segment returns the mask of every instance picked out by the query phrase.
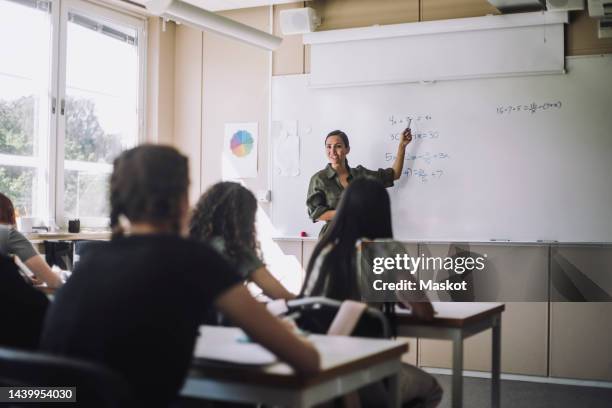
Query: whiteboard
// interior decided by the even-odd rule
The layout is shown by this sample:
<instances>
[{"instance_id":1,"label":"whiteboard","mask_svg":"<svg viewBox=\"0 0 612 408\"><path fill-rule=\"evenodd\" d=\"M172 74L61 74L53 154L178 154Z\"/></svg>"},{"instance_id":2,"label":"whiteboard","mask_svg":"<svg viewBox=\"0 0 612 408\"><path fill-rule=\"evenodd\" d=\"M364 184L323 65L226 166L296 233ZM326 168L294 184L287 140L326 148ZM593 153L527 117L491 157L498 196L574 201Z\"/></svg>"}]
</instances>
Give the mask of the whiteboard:
<instances>
[{"instance_id":1,"label":"whiteboard","mask_svg":"<svg viewBox=\"0 0 612 408\"><path fill-rule=\"evenodd\" d=\"M341 129L349 135L352 150L348 156L351 167L360 164L372 169L391 166L397 146L396 136L404 127L403 119L411 116L414 139L407 149L404 174L389 191L392 202L394 234L401 240L486 241L497 238L519 241L556 240L566 242L612 242L612 55L568 58L566 62L567 74L541 76L447 81L430 84L407 84L318 89L308 88L308 75L272 77L272 130L284 121L297 121L300 153L299 175L288 176L272 171L272 221L280 236L296 236L302 230L315 237L322 225L308 220L305 202L310 177L325 166L324 137L330 130Z\"/></svg>"}]
</instances>

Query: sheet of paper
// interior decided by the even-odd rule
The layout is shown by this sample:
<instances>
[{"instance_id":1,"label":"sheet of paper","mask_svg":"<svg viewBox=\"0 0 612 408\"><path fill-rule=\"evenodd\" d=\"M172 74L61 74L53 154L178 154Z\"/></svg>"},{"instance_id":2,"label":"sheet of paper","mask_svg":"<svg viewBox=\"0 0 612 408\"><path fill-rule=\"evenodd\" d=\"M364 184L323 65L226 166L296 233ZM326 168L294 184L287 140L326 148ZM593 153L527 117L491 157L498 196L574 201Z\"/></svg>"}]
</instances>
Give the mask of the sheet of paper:
<instances>
[{"instance_id":1,"label":"sheet of paper","mask_svg":"<svg viewBox=\"0 0 612 408\"><path fill-rule=\"evenodd\" d=\"M256 343L246 342L246 337L242 338L237 337L232 341L228 341L221 344L217 343L213 344L205 341L197 341L194 353L194 358L234 364L249 365L267 365L272 364L278 361L275 355Z\"/></svg>"},{"instance_id":2,"label":"sheet of paper","mask_svg":"<svg viewBox=\"0 0 612 408\"><path fill-rule=\"evenodd\" d=\"M298 134L298 124L297 120L285 120L273 122L274 169L274 171L281 176L290 177L294 177L300 175L300 142Z\"/></svg>"},{"instance_id":3,"label":"sheet of paper","mask_svg":"<svg viewBox=\"0 0 612 408\"><path fill-rule=\"evenodd\" d=\"M335 317L328 330L328 335L336 335L349 336L353 331L356 325L367 306L366 304L350 300L347 300L342 303Z\"/></svg>"}]
</instances>

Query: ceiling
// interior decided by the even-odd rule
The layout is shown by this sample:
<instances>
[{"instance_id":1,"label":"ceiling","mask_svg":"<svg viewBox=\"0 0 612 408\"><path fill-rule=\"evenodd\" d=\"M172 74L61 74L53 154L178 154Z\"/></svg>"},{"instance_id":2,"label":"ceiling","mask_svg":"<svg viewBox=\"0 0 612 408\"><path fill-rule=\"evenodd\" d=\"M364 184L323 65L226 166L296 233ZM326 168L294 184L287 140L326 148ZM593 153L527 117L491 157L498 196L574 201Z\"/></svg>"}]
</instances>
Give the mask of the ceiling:
<instances>
[{"instance_id":1,"label":"ceiling","mask_svg":"<svg viewBox=\"0 0 612 408\"><path fill-rule=\"evenodd\" d=\"M215 12L216 11L245 8L270 5L276 4L291 3L295 2L295 0L183 0L187 3L189 3L206 10ZM130 0L136 3L143 4L147 1L145 0Z\"/></svg>"},{"instance_id":2,"label":"ceiling","mask_svg":"<svg viewBox=\"0 0 612 408\"><path fill-rule=\"evenodd\" d=\"M245 8L269 5L295 2L295 0L185 0L188 2L210 11L216 11L234 9Z\"/></svg>"}]
</instances>

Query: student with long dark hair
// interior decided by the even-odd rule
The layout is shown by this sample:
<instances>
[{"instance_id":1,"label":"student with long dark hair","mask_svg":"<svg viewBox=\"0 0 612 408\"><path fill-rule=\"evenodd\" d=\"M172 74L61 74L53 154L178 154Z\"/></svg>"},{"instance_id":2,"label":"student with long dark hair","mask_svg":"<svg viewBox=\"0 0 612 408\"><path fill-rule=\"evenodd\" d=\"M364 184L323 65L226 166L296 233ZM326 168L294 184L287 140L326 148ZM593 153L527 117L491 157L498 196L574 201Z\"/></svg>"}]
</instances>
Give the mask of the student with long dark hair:
<instances>
[{"instance_id":1,"label":"student with long dark hair","mask_svg":"<svg viewBox=\"0 0 612 408\"><path fill-rule=\"evenodd\" d=\"M260 287L265 295L272 299L291 299L296 296L288 291L268 270L263 262L256 235L255 222L257 203L253 194L246 188L235 182L220 182L209 188L200 198L192 215L190 226L190 238L208 243L223 255L245 281L252 281Z\"/></svg>"},{"instance_id":2,"label":"student with long dark hair","mask_svg":"<svg viewBox=\"0 0 612 408\"><path fill-rule=\"evenodd\" d=\"M61 277L53 271L26 237L16 229L16 225L15 210L12 201L5 195L0 192L0 253L17 256L28 268L35 275L35 283L45 283L52 288L59 288L62 284Z\"/></svg>"},{"instance_id":3,"label":"student with long dark hair","mask_svg":"<svg viewBox=\"0 0 612 408\"><path fill-rule=\"evenodd\" d=\"M122 374L133 388L141 406L166 406L177 396L189 368L200 321L212 306L216 307L253 339L277 355L300 372L313 372L319 369L319 354L311 344L295 335L250 295L230 266L218 253L207 245L186 239L188 211L188 160L173 148L159 145L143 145L123 152L115 161L110 183L111 224L113 235L111 241L92 246L82 257L70 279L58 294L47 315L41 341L42 350L99 362Z\"/></svg>"},{"instance_id":4,"label":"student with long dark hair","mask_svg":"<svg viewBox=\"0 0 612 408\"><path fill-rule=\"evenodd\" d=\"M306 276L300 296L323 296L339 300L354 300L361 301L364 297L359 284L357 269L356 245L360 240L391 239L393 235L392 229L390 199L384 186L376 179L365 177L353 180L344 193L333 221L314 249L307 268ZM442 398L442 390L435 379L430 375L414 366L404 364L402 370L402 385L403 401L411 406L418 401L425 407L435 407ZM415 316L427 320L433 318L433 309L426 295L418 290L411 299L407 299ZM387 303L383 309L393 324L394 304ZM373 406L377 403L384 404L380 399L367 400L366 406ZM366 397L373 392L362 393L362 398ZM394 248L402 247L399 243Z\"/></svg>"}]
</instances>

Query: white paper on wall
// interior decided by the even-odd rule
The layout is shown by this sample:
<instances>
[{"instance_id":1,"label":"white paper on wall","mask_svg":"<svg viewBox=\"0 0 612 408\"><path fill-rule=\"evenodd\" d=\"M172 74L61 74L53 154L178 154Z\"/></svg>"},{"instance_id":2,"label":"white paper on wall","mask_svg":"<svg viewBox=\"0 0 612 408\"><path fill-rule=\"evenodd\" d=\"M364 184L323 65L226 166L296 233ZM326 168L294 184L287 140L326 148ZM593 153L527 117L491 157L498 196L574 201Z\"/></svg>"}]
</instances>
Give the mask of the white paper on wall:
<instances>
[{"instance_id":1,"label":"white paper on wall","mask_svg":"<svg viewBox=\"0 0 612 408\"><path fill-rule=\"evenodd\" d=\"M282 121L273 122L274 170L278 175L288 177L294 177L300 175L300 142L298 134L298 124L297 120L286 120Z\"/></svg>"}]
</instances>

